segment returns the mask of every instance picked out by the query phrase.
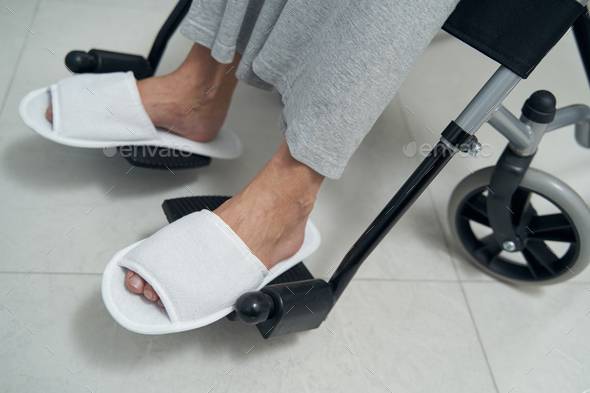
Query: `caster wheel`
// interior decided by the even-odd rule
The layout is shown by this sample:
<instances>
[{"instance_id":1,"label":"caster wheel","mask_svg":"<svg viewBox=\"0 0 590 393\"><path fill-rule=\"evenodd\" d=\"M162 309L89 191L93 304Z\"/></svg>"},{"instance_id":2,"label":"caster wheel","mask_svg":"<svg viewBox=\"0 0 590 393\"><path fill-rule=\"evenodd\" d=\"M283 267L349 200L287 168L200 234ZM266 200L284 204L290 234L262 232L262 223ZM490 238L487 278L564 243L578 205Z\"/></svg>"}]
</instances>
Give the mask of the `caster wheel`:
<instances>
[{"instance_id":1,"label":"caster wheel","mask_svg":"<svg viewBox=\"0 0 590 393\"><path fill-rule=\"evenodd\" d=\"M584 202L575 191L558 179L543 172L530 167L513 197L511 210L514 214L513 225L517 236L523 241L524 245L521 251L508 252L503 245L497 243L489 223L486 204L489 191L488 186L494 167L487 167L465 178L453 191L448 208L448 218L451 231L472 264L486 273L500 280L514 284L535 284L540 285L558 283L574 277L590 263L590 211Z\"/></svg>"}]
</instances>

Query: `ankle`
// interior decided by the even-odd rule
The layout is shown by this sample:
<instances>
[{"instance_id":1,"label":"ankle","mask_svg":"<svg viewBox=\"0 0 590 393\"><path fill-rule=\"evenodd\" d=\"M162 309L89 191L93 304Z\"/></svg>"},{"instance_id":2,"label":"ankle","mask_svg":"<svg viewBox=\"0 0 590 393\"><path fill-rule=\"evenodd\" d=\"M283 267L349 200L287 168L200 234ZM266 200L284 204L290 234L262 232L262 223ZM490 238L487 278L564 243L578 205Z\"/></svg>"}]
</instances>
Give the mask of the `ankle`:
<instances>
[{"instance_id":1,"label":"ankle","mask_svg":"<svg viewBox=\"0 0 590 393\"><path fill-rule=\"evenodd\" d=\"M288 145L284 139L276 154L270 159L269 164L277 173L286 178L291 182L295 183L300 188L311 191L315 197L325 177L301 162L295 159L291 154Z\"/></svg>"},{"instance_id":2,"label":"ankle","mask_svg":"<svg viewBox=\"0 0 590 393\"><path fill-rule=\"evenodd\" d=\"M235 75L235 70L242 56L237 53L230 64L220 63L211 56L211 50L201 45L195 43L184 62L173 72L170 75L186 89L192 91L198 100L200 105L205 105L212 102L219 94L223 95L223 92L229 90L230 97L238 81Z\"/></svg>"},{"instance_id":3,"label":"ankle","mask_svg":"<svg viewBox=\"0 0 590 393\"><path fill-rule=\"evenodd\" d=\"M207 89L212 86L207 87L209 83L196 72L185 67L181 67L171 73L162 77L166 79L166 85L170 87L172 92L176 92L173 96L181 97L189 100L197 106L202 106Z\"/></svg>"},{"instance_id":4,"label":"ankle","mask_svg":"<svg viewBox=\"0 0 590 393\"><path fill-rule=\"evenodd\" d=\"M298 210L300 215L307 217L311 213L320 187L325 177L304 164L294 159L291 155L286 141L283 141L278 151L267 164L267 169L271 178L276 184L270 189L277 201L287 201Z\"/></svg>"}]
</instances>

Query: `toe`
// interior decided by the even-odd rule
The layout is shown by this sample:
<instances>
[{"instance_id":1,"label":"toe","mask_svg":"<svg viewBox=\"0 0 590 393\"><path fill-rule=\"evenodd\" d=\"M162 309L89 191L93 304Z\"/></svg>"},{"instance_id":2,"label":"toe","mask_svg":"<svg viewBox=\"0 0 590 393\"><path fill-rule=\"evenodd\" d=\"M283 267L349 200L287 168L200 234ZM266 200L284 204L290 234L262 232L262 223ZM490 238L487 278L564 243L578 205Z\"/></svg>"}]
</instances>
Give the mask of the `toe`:
<instances>
[{"instance_id":1,"label":"toe","mask_svg":"<svg viewBox=\"0 0 590 393\"><path fill-rule=\"evenodd\" d=\"M53 107L49 106L46 111L46 117L51 123L53 119L52 108Z\"/></svg>"},{"instance_id":2,"label":"toe","mask_svg":"<svg viewBox=\"0 0 590 393\"><path fill-rule=\"evenodd\" d=\"M140 294L144 292L144 288L146 284L145 280L142 279L139 275L134 272L130 270L127 273L126 279L126 283L128 287L132 292Z\"/></svg>"},{"instance_id":3,"label":"toe","mask_svg":"<svg viewBox=\"0 0 590 393\"><path fill-rule=\"evenodd\" d=\"M163 303L162 303L161 299L158 299L157 302L158 305L162 307L164 307Z\"/></svg>"},{"instance_id":4,"label":"toe","mask_svg":"<svg viewBox=\"0 0 590 393\"><path fill-rule=\"evenodd\" d=\"M146 283L143 293L146 298L151 301L155 301L160 299L151 285Z\"/></svg>"}]
</instances>

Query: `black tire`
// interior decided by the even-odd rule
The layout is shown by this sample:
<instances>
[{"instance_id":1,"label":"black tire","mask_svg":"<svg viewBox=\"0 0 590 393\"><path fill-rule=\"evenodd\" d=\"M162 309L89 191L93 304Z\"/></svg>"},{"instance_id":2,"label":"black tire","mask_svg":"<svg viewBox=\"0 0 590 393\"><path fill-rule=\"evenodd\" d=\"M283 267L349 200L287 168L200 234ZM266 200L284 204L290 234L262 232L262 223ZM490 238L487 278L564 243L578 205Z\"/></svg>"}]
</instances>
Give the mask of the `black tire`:
<instances>
[{"instance_id":1,"label":"black tire","mask_svg":"<svg viewBox=\"0 0 590 393\"><path fill-rule=\"evenodd\" d=\"M526 244L520 253L522 257L521 263L500 255L503 249L493 238L493 234L480 238L473 231L472 221L489 227L485 200L490 178L495 167L487 167L467 177L456 187L451 196L448 208L448 219L451 231L470 262L485 273L500 280L514 284L546 285L561 282L574 277L590 263L590 211L588 207L575 191L558 179L544 172L531 168L527 171L513 199L514 204L518 197L522 204L521 212L528 211L527 219L520 220L515 226L516 231ZM539 216L529 200L534 193L549 202L559 210L559 213ZM560 256L555 254L546 241L569 243L567 250Z\"/></svg>"}]
</instances>

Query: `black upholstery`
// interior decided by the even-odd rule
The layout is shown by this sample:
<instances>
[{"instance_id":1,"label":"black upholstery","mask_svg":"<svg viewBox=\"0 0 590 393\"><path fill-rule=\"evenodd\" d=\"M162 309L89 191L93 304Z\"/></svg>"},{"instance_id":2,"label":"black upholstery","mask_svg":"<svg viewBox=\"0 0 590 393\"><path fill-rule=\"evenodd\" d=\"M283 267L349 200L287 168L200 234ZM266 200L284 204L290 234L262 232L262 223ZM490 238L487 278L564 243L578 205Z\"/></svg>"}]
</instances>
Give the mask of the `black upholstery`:
<instances>
[{"instance_id":1,"label":"black upholstery","mask_svg":"<svg viewBox=\"0 0 590 393\"><path fill-rule=\"evenodd\" d=\"M444 24L443 29L489 57L510 69L521 77L526 79L543 58L570 28L576 19L584 12L585 8L574 0L461 0L454 11Z\"/></svg>"}]
</instances>

